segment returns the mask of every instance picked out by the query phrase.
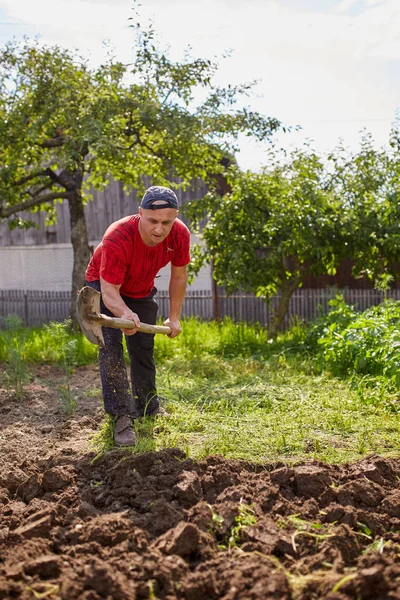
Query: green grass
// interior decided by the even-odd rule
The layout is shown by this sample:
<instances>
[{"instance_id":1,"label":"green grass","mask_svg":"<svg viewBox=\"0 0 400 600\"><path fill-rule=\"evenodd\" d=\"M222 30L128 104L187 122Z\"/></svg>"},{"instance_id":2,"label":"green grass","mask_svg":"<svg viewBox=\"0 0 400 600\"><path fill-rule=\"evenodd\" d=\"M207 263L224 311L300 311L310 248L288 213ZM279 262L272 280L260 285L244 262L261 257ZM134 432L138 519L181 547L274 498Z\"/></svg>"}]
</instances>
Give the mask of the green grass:
<instances>
[{"instance_id":1,"label":"green grass","mask_svg":"<svg viewBox=\"0 0 400 600\"><path fill-rule=\"evenodd\" d=\"M265 360L249 358L221 358L211 355L203 355L196 360L179 356L165 361L158 369L158 390L170 414L170 418L142 419L135 424L139 442L134 453L179 446L190 458L198 459L214 454L262 463L281 461L288 463L314 459L329 463L341 463L357 459L371 453L391 455L399 452L400 420L398 412L394 412L392 406L396 399L396 392L382 394L379 389L369 386L361 393L348 381L342 381L326 373L314 374L312 361L278 355ZM109 421L97 437L97 449L108 449L112 447Z\"/></svg>"},{"instance_id":2,"label":"green grass","mask_svg":"<svg viewBox=\"0 0 400 600\"><path fill-rule=\"evenodd\" d=\"M282 461L289 463L312 459L333 463L340 463L357 459L368 454L399 455L400 413L399 390L390 377L354 372L340 378L321 368L321 363L307 344L307 332L298 325L272 343L263 327L225 322L221 324L201 322L192 318L184 321L182 335L172 340L164 336L156 336L157 381L159 394L170 414L169 418L144 418L135 423L139 441L133 452L137 453L177 446L189 456L196 459L215 454L257 462ZM97 349L81 336L74 334L62 335L57 327L25 331L24 344L19 345L19 352L27 362L53 362L70 366L97 361ZM112 448L112 419L106 418L102 427L91 442L100 453ZM10 341L10 332L0 330L0 349L6 349ZM65 344L74 350L66 356ZM64 337L64 348L59 346Z\"/></svg>"},{"instance_id":3,"label":"green grass","mask_svg":"<svg viewBox=\"0 0 400 600\"><path fill-rule=\"evenodd\" d=\"M10 314L0 325L4 325L0 330L0 363L8 364L10 349L18 349L19 357L28 363L37 364L64 364L67 352L69 362L77 366L93 363L98 359L98 347L92 344L81 334L75 334L70 331L70 323L67 319L64 323L51 323L42 327L23 328L21 318ZM73 352L66 348L66 344L73 345Z\"/></svg>"},{"instance_id":4,"label":"green grass","mask_svg":"<svg viewBox=\"0 0 400 600\"><path fill-rule=\"evenodd\" d=\"M171 366L163 365L159 371L159 393L168 399L167 407L172 416L168 419L160 419L160 431L154 436L157 449L177 445L195 459L214 454L260 462L283 460L288 462L312 458L328 462L341 462L357 458L371 452L385 453L397 450L399 446L400 422L398 413L393 413L370 387L363 396L348 384L325 373L318 375L312 373L312 364L282 358L257 361L253 359L234 359L215 365L214 361L204 360L196 364L196 370L201 372L203 363L206 372L219 370L214 376L190 375L190 361L174 364L172 377Z\"/></svg>"}]
</instances>

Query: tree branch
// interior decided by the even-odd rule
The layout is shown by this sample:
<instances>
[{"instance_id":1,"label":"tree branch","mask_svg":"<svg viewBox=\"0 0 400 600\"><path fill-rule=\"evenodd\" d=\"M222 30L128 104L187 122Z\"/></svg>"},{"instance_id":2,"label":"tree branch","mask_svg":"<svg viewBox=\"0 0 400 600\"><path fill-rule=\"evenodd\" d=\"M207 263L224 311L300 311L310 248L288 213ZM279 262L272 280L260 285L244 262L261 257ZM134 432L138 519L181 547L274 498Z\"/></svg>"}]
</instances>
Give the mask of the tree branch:
<instances>
[{"instance_id":1,"label":"tree branch","mask_svg":"<svg viewBox=\"0 0 400 600\"><path fill-rule=\"evenodd\" d=\"M19 179L19 180L15 181L13 185L16 186L22 185L35 178L45 176L50 176L49 170L50 171L52 170L48 168L47 169L35 171L28 175Z\"/></svg>"},{"instance_id":2,"label":"tree branch","mask_svg":"<svg viewBox=\"0 0 400 600\"><path fill-rule=\"evenodd\" d=\"M0 218L6 218L15 213L20 212L39 205L44 203L53 201L57 199L65 199L70 197L71 192L55 192L46 195L33 198L25 202L15 205L4 208L0 208Z\"/></svg>"},{"instance_id":3,"label":"tree branch","mask_svg":"<svg viewBox=\"0 0 400 600\"><path fill-rule=\"evenodd\" d=\"M32 199L33 198L37 198L40 194L46 190L47 190L52 187L53 183L52 181L48 181L47 183L43 185L38 189L37 188L34 192L29 190L26 190L26 193L30 195Z\"/></svg>"},{"instance_id":4,"label":"tree branch","mask_svg":"<svg viewBox=\"0 0 400 600\"><path fill-rule=\"evenodd\" d=\"M65 177L60 176L55 173L49 166L45 169L39 170L19 179L12 184L14 187L17 186L22 185L38 177L49 177L51 181L59 185L60 185L68 190L68 188L65 181ZM34 195L37 196L38 192ZM28 190L26 193L30 193ZM42 189L46 189L45 187Z\"/></svg>"},{"instance_id":5,"label":"tree branch","mask_svg":"<svg viewBox=\"0 0 400 600\"><path fill-rule=\"evenodd\" d=\"M142 140L139 132L136 128L132 128L132 132L136 135L137 141L136 143L143 147L147 149L155 156L161 159L165 158L164 157L164 153L160 152L157 151L150 147L147 143Z\"/></svg>"},{"instance_id":6,"label":"tree branch","mask_svg":"<svg viewBox=\"0 0 400 600\"><path fill-rule=\"evenodd\" d=\"M48 148L59 147L66 143L68 140L68 138L63 136L56 136L58 137L51 138L44 141L39 144L41 148Z\"/></svg>"}]
</instances>

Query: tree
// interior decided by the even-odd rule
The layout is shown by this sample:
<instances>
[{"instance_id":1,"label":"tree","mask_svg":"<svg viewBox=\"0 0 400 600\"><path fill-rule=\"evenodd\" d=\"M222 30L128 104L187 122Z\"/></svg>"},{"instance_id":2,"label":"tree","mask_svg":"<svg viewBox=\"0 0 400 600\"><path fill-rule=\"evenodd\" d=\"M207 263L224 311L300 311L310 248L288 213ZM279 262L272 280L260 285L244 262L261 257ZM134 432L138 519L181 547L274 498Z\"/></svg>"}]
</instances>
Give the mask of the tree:
<instances>
[{"instance_id":1,"label":"tree","mask_svg":"<svg viewBox=\"0 0 400 600\"><path fill-rule=\"evenodd\" d=\"M279 292L279 302L269 331L274 337L281 327L289 306L290 298L309 272L316 275L324 273L333 274L346 252L346 233L349 227L343 227L347 217L340 199L330 190L323 190L324 166L313 152L297 152L289 163L275 166L257 173L232 170L230 176L231 192L222 198L211 192L205 199L192 203L189 209L190 214L197 224L206 219L206 224L200 234L205 242L205 246L198 246L194 253L193 271L197 271L204 262L212 260L214 265L214 276L219 284L225 286L228 293L241 289L268 300Z\"/></svg>"},{"instance_id":2,"label":"tree","mask_svg":"<svg viewBox=\"0 0 400 600\"><path fill-rule=\"evenodd\" d=\"M205 244L195 247L193 266L194 274L206 262L213 261L215 279L230 292L242 289L267 300L279 293L277 308L269 331L274 337L282 326L292 294L303 282L306 275L334 275L344 258L353 261L353 276L364 276L374 281L376 286L384 290L397 275L400 261L400 135L396 126L391 135L391 150L376 149L369 135L364 136L359 153L350 155L339 148L331 154L328 162L323 162L310 150L296 151L286 164L272 159L272 166L258 173L246 172L231 167L229 178L231 191L222 198L212 191L203 199L192 203L188 210Z\"/></svg>"},{"instance_id":3,"label":"tree","mask_svg":"<svg viewBox=\"0 0 400 600\"><path fill-rule=\"evenodd\" d=\"M90 256L84 210L90 186L100 189L107 185L110 176L123 182L127 188L143 189L143 179L146 175L159 184L170 185L173 178L179 178L182 186L187 186L192 179L202 178L206 183L224 169L222 159L226 153L234 153L236 140L242 132L262 140L267 139L279 126L278 121L235 106L235 102L250 89L247 85L220 89L211 82L218 66L207 60L187 58L184 62L173 62L155 46L153 30L141 31L140 26L135 58L130 66L111 59L96 69L70 51L55 47L42 47L35 43L9 43L0 52L0 218L8 220L11 227L30 227L32 223L21 218L21 211L46 211L49 220L55 219L55 202L68 201L74 259L72 278L72 295L71 314L76 323L75 296L84 281L84 272ZM196 91L200 86L206 91L206 99L196 106L194 100Z\"/></svg>"},{"instance_id":4,"label":"tree","mask_svg":"<svg viewBox=\"0 0 400 600\"><path fill-rule=\"evenodd\" d=\"M333 177L336 193L340 195L349 214L348 248L349 256L353 261L353 274L357 277L366 277L375 282L375 287L384 288L398 276L400 256L400 146L399 123L394 123L388 148L376 148L370 135L365 133L362 138L359 152L351 155L342 148L338 149L330 158L334 165Z\"/></svg>"}]
</instances>

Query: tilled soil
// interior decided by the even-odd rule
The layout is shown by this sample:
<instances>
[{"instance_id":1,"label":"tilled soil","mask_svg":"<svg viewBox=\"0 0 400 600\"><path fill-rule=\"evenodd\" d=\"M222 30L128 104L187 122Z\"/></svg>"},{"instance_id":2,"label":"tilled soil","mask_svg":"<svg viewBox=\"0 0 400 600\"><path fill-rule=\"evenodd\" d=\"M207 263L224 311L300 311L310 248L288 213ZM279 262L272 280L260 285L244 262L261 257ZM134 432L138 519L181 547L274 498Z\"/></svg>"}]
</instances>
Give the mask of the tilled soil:
<instances>
[{"instance_id":1,"label":"tilled soil","mask_svg":"<svg viewBox=\"0 0 400 600\"><path fill-rule=\"evenodd\" d=\"M178 449L135 455L123 450L114 450L97 459L87 442L104 416L97 396L88 392L99 386L97 367L79 368L73 375L72 388L78 399L78 408L71 417L64 413L57 398L57 386L63 374L51 367L40 367L20 401L4 390L0 390L0 598L31 598L73 599L258 600L272 599L377 600L400 599L400 460L371 456L351 465L331 466L315 462L290 467L280 464L258 466L214 456L195 463Z\"/></svg>"}]
</instances>

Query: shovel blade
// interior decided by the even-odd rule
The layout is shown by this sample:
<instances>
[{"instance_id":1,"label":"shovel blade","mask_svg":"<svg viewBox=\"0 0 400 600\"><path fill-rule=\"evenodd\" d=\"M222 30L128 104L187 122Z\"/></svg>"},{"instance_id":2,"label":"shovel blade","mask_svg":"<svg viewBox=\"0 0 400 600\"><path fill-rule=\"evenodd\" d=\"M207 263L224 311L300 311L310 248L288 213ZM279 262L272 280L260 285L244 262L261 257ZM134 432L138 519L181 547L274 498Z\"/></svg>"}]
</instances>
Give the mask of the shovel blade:
<instances>
[{"instance_id":1,"label":"shovel blade","mask_svg":"<svg viewBox=\"0 0 400 600\"><path fill-rule=\"evenodd\" d=\"M77 299L77 315L79 324L83 333L90 342L98 345L104 348L105 346L101 325L94 320L90 319L89 315L97 315L100 311L100 293L87 285L79 291Z\"/></svg>"}]
</instances>

